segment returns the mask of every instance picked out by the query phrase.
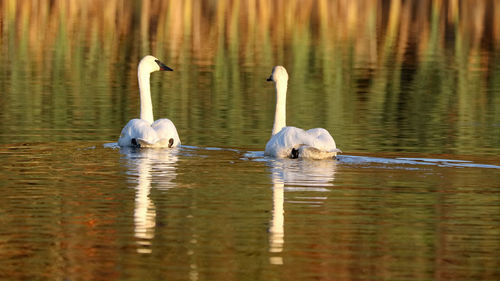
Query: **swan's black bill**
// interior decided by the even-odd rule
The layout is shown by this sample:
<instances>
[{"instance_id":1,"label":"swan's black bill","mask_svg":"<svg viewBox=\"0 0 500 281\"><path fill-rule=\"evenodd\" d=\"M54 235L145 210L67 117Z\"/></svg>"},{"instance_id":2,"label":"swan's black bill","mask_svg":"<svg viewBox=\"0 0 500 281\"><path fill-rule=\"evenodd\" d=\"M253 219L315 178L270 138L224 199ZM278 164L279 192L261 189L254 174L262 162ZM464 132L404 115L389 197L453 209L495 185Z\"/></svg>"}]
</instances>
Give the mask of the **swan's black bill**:
<instances>
[{"instance_id":1,"label":"swan's black bill","mask_svg":"<svg viewBox=\"0 0 500 281\"><path fill-rule=\"evenodd\" d=\"M273 81L272 76L270 76L270 77L265 80L267 81Z\"/></svg>"},{"instance_id":2,"label":"swan's black bill","mask_svg":"<svg viewBox=\"0 0 500 281\"><path fill-rule=\"evenodd\" d=\"M164 64L160 61L159 60L155 60L155 62L159 65L160 69L160 70L167 71L172 71L174 70Z\"/></svg>"}]
</instances>

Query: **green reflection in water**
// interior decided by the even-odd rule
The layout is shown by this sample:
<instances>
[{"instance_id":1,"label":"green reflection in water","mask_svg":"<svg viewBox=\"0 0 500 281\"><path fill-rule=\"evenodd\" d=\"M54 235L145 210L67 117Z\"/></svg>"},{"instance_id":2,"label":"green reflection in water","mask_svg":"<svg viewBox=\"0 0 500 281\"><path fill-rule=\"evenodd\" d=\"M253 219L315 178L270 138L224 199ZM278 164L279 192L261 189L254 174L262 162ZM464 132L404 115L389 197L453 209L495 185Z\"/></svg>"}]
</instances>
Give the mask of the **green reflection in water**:
<instances>
[{"instance_id":1,"label":"green reflection in water","mask_svg":"<svg viewBox=\"0 0 500 281\"><path fill-rule=\"evenodd\" d=\"M499 26L499 4L495 1L393 1L389 3L374 1L293 1L289 3L256 1L191 1L169 2L157 1L125 2L117 1L97 1L70 2L64 1L31 2L3 1L0 5L2 20L0 66L1 113L1 143L86 140L115 142L124 123L138 115L139 105L136 72L137 61L145 54L152 53L174 68L175 72L151 77L155 117L166 117L175 121L184 144L262 148L270 134L275 100L273 88L264 81L274 64L285 64L290 74L288 101L288 124L306 128L323 127L331 131L343 151L391 151L469 154L498 154L500 146Z\"/></svg>"}]
</instances>

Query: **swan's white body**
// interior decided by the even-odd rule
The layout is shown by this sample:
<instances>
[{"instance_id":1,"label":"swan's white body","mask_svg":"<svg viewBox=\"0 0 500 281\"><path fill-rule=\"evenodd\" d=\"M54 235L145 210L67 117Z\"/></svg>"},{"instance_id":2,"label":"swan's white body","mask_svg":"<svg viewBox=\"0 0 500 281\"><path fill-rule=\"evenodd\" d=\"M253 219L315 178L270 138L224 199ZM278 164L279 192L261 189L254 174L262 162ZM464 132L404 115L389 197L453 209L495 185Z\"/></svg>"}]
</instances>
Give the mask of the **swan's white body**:
<instances>
[{"instance_id":1,"label":"swan's white body","mask_svg":"<svg viewBox=\"0 0 500 281\"><path fill-rule=\"evenodd\" d=\"M118 142L119 146L161 147L174 147L180 145L180 139L175 126L171 120L165 118L154 121L153 114L153 109L151 100L150 83L150 73L161 70L173 70L166 66L153 56L148 55L141 60L138 67L138 75L140 95L140 103L141 107L140 114L140 119L131 119L122 130Z\"/></svg>"},{"instance_id":2,"label":"swan's white body","mask_svg":"<svg viewBox=\"0 0 500 281\"><path fill-rule=\"evenodd\" d=\"M267 81L274 81L276 85L276 96L277 98L274 124L271 138L266 145L265 151L265 155L280 158L287 158L331 159L336 157L337 153L342 152L336 146L334 139L326 129L320 128L311 129L306 131L299 128L286 126L286 96L288 77L286 70L283 66L275 66L271 76Z\"/></svg>"}]
</instances>

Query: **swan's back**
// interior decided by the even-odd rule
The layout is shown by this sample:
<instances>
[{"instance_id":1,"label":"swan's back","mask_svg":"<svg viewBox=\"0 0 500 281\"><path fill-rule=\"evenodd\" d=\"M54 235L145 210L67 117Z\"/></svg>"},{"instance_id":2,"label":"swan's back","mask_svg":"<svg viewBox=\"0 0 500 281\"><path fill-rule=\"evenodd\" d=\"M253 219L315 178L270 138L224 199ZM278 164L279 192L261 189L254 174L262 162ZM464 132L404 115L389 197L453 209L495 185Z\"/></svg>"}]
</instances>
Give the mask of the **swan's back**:
<instances>
[{"instance_id":1,"label":"swan's back","mask_svg":"<svg viewBox=\"0 0 500 281\"><path fill-rule=\"evenodd\" d=\"M118 141L119 146L162 147L174 147L180 145L180 140L175 126L171 120L167 119L158 119L151 125L146 121L142 119L131 119L122 130L120 137Z\"/></svg>"},{"instance_id":2,"label":"swan's back","mask_svg":"<svg viewBox=\"0 0 500 281\"><path fill-rule=\"evenodd\" d=\"M265 154L271 156L281 158L294 157L291 151L296 150L299 157L304 158L318 159L333 158L339 150L336 147L335 141L328 131L322 128L317 128L306 131L302 129L294 127L284 127L279 132L272 136L266 145Z\"/></svg>"}]
</instances>

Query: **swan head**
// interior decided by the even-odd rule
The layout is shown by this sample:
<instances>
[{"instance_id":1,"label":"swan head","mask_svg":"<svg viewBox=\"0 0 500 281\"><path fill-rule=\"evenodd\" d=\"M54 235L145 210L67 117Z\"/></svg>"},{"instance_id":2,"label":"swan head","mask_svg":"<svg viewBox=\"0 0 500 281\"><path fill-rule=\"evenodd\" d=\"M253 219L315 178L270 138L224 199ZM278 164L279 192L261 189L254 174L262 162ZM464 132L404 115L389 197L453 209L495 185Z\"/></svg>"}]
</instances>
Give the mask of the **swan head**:
<instances>
[{"instance_id":1,"label":"swan head","mask_svg":"<svg viewBox=\"0 0 500 281\"><path fill-rule=\"evenodd\" d=\"M286 70L283 66L278 65L278 66L273 67L272 73L270 77L266 80L269 81L273 81L276 83L280 81L288 82L288 74Z\"/></svg>"},{"instance_id":2,"label":"swan head","mask_svg":"<svg viewBox=\"0 0 500 281\"><path fill-rule=\"evenodd\" d=\"M139 72L144 72L149 73L157 71L172 71L174 70L167 66L158 59L156 57L149 55L144 56L139 63Z\"/></svg>"}]
</instances>

